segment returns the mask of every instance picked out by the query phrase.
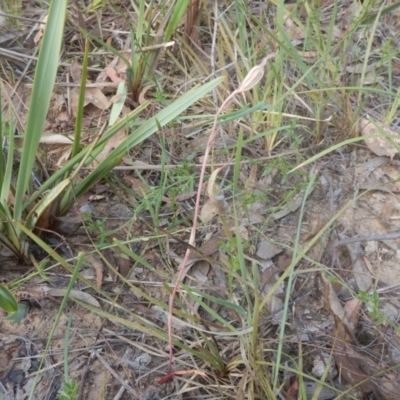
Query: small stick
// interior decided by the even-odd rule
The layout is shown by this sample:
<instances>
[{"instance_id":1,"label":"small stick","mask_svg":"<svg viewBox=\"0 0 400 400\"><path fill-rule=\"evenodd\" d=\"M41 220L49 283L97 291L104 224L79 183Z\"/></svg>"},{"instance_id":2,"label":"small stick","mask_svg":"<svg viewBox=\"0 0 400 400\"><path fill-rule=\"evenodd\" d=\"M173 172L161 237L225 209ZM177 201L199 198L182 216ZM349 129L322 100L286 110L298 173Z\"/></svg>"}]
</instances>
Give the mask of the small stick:
<instances>
[{"instance_id":1,"label":"small stick","mask_svg":"<svg viewBox=\"0 0 400 400\"><path fill-rule=\"evenodd\" d=\"M350 238L340 240L336 241L335 246L338 247L340 246L358 242L367 241L380 241L396 239L400 238L400 232L392 232L394 233L382 234L378 234L367 236L358 236Z\"/></svg>"}]
</instances>

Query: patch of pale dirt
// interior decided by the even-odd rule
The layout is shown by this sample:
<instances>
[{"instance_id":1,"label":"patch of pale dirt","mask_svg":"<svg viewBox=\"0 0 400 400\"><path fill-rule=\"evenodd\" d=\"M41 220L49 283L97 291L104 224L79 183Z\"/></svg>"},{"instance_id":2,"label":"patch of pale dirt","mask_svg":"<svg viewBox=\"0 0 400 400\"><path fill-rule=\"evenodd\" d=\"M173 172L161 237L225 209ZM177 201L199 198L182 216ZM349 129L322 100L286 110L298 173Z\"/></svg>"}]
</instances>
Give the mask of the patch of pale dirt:
<instances>
[{"instance_id":1,"label":"patch of pale dirt","mask_svg":"<svg viewBox=\"0 0 400 400\"><path fill-rule=\"evenodd\" d=\"M361 390L352 394L359 399L366 393L374 392L379 398L396 399L400 390L398 373L394 371L386 374L382 372L399 363L400 342L398 338L397 323L400 317L400 305L398 300L400 288L400 236L395 236L400 230L400 193L398 183L400 176L398 162L387 157L377 157L367 151L359 151L342 154L340 158L333 155L325 162L318 175L318 183L307 201L304 220L301 226L300 247L304 249L333 217L335 221L308 252L308 262L304 259L297 265L291 299L292 303L289 319L291 326L289 330L294 334L292 343L302 342L310 352L306 358L306 370L315 376L311 364L316 364L319 356L316 349L327 345L326 351L332 352L331 364L343 372L330 382L338 388L345 388L336 380L340 375L347 387L359 385ZM299 212L295 211L280 218L270 236L274 241L292 248L299 221ZM281 255L272 259L269 269L279 267ZM290 263L292 251L287 249L283 252L288 254ZM275 282L280 275L276 275L270 282ZM291 351L296 352L297 346L293 345ZM354 239L361 236L360 242ZM370 379L366 384L360 382Z\"/></svg>"},{"instance_id":2,"label":"patch of pale dirt","mask_svg":"<svg viewBox=\"0 0 400 400\"><path fill-rule=\"evenodd\" d=\"M75 362L79 361L83 366L87 359L88 353L101 326L101 317L88 313L79 307L71 305L61 316L56 328L49 348L46 357L42 358L49 335L53 327L60 304L56 301L50 300L41 300L39 308L33 307L21 323L13 325L5 320L5 313L1 311L0 320L0 344L2 357L8 357L8 362L1 363L0 370L1 383L6 389L5 399L25 399L29 397L31 387L39 370L44 371L38 375L36 388L34 392L37 399L49 397L55 399L63 381L63 366L66 328L70 311L73 315L73 326L68 346L71 357Z\"/></svg>"}]
</instances>

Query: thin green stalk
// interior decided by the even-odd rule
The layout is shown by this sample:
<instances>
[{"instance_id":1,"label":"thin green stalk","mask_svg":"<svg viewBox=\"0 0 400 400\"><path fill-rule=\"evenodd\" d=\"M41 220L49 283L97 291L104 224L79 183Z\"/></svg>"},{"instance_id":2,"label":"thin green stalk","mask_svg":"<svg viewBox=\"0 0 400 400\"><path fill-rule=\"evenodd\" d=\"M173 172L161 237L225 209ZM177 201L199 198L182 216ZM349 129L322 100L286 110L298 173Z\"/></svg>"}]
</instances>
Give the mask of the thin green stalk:
<instances>
[{"instance_id":1,"label":"thin green stalk","mask_svg":"<svg viewBox=\"0 0 400 400\"><path fill-rule=\"evenodd\" d=\"M83 117L85 97L86 90L87 72L88 61L89 45L89 41L87 36L85 39L85 47L84 58L82 68L81 80L80 87L76 118L75 122L75 126L74 137L70 158L72 159L78 154L81 143L81 134L83 121Z\"/></svg>"},{"instance_id":2,"label":"thin green stalk","mask_svg":"<svg viewBox=\"0 0 400 400\"><path fill-rule=\"evenodd\" d=\"M292 260L287 272L288 276L288 281L286 287L286 292L279 334L279 341L276 359L276 367L275 365L273 384L274 390L276 390L278 386L278 381L284 340L285 338L286 324L289 306L290 296L292 292L292 287L294 275L294 269L297 263L298 251L300 242L301 228L308 198L311 193L312 192L317 175L317 171L314 170L311 175L309 182L305 191L299 214L299 220L296 233L295 244L293 251Z\"/></svg>"}]
</instances>

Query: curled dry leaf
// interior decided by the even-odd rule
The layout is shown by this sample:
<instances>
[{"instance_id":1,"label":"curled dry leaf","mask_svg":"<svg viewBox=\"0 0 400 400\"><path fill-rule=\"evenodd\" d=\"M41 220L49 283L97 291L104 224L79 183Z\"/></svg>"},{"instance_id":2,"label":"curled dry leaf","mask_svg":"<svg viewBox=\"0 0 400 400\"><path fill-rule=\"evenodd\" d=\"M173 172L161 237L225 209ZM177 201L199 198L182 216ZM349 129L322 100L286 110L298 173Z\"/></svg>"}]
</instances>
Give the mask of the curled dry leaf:
<instances>
[{"instance_id":1,"label":"curled dry leaf","mask_svg":"<svg viewBox=\"0 0 400 400\"><path fill-rule=\"evenodd\" d=\"M211 221L216 215L222 215L226 214L228 209L228 205L224 198L217 198L213 199L211 198L206 201L206 202L203 207L200 214L200 218L202 222L207 223Z\"/></svg>"},{"instance_id":2,"label":"curled dry leaf","mask_svg":"<svg viewBox=\"0 0 400 400\"><path fill-rule=\"evenodd\" d=\"M104 267L102 262L100 259L99 255L95 254L86 254L85 257L86 261L90 263L93 267L95 271L96 279L96 286L101 289L103 278L103 273Z\"/></svg>"},{"instance_id":3,"label":"curled dry leaf","mask_svg":"<svg viewBox=\"0 0 400 400\"><path fill-rule=\"evenodd\" d=\"M39 23L39 28L37 33L36 34L34 38L34 42L37 46L40 40L43 35L45 27L47 22L48 16L48 14L46 14L41 21L40 25Z\"/></svg>"},{"instance_id":4,"label":"curled dry leaf","mask_svg":"<svg viewBox=\"0 0 400 400\"><path fill-rule=\"evenodd\" d=\"M146 100L145 96L148 90L152 88L154 86L152 85L148 85L143 88L140 93L139 96L138 100L140 105L144 104L147 100Z\"/></svg>"},{"instance_id":5,"label":"curled dry leaf","mask_svg":"<svg viewBox=\"0 0 400 400\"><path fill-rule=\"evenodd\" d=\"M209 198L204 205L201 211L200 216L201 221L205 223L209 222L217 215L223 215L227 213L228 205L225 200L223 195L218 195L218 187L216 181L218 174L223 168L223 167L217 169L212 173L208 182L207 189L207 193Z\"/></svg>"},{"instance_id":6,"label":"curled dry leaf","mask_svg":"<svg viewBox=\"0 0 400 400\"><path fill-rule=\"evenodd\" d=\"M223 167L217 169L212 173L208 182L207 189L207 193L210 199L214 199L215 198L218 196L218 187L216 183L216 180L219 173L223 168Z\"/></svg>"},{"instance_id":7,"label":"curled dry leaf","mask_svg":"<svg viewBox=\"0 0 400 400\"><path fill-rule=\"evenodd\" d=\"M105 146L101 153L96 156L96 158L91 164L95 169L98 164L99 164L106 159L110 152L114 149L121 143L124 141L127 135L126 130L125 128L124 128L120 130L109 139L105 145Z\"/></svg>"},{"instance_id":8,"label":"curled dry leaf","mask_svg":"<svg viewBox=\"0 0 400 400\"><path fill-rule=\"evenodd\" d=\"M359 322L360 312L362 305L362 301L355 298L346 302L345 306L344 307L345 314L348 320L351 327L355 330L356 330L358 322Z\"/></svg>"},{"instance_id":9,"label":"curled dry leaf","mask_svg":"<svg viewBox=\"0 0 400 400\"><path fill-rule=\"evenodd\" d=\"M105 72L108 77L109 77L112 82L121 82L123 81L118 75L117 71L113 68L109 66L105 68Z\"/></svg>"},{"instance_id":10,"label":"curled dry leaf","mask_svg":"<svg viewBox=\"0 0 400 400\"><path fill-rule=\"evenodd\" d=\"M366 118L363 118L360 123L360 127L362 136L381 135L383 130L384 134L393 136L393 142L400 146L400 138L399 133L395 131L384 125L376 122L372 122ZM364 140L369 149L375 154L379 156L389 156L392 160L398 152L388 140L382 137L377 137L373 138L369 138Z\"/></svg>"}]
</instances>

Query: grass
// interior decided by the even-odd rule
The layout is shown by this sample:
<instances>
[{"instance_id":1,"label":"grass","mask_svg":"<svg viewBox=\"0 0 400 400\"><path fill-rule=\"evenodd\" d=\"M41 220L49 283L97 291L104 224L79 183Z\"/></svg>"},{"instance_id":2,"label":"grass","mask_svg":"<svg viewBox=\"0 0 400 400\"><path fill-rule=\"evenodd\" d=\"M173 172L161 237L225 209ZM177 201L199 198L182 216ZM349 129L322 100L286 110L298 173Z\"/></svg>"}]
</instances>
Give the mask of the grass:
<instances>
[{"instance_id":1,"label":"grass","mask_svg":"<svg viewBox=\"0 0 400 400\"><path fill-rule=\"evenodd\" d=\"M379 398L391 398L385 374L397 367L395 359L379 364L371 350L378 338L385 337L388 344L397 333L396 324L382 311L387 299L376 287L354 289L332 259L344 261L350 257L328 246L355 203L369 197L369 190L336 202L333 193L323 192L323 179L335 181L349 159L350 150L358 153L365 138L358 136L357 122L368 113L390 126L398 109L397 47L384 26L393 26L398 3L366 1L348 6L342 1L286 3L280 0L269 2L222 2L207 10L197 1L150 2L94 2L81 12L87 23L75 29L67 15L67 28L63 31L64 10L53 2L34 76L30 104L25 124L19 125L14 106L3 95L1 129L3 150L1 159L0 231L1 251L34 269L0 286L0 307L19 316L14 298L26 287L38 288L37 276L50 284L43 303L56 313L38 369L45 368L46 354L64 337L64 374L59 399L78 399L78 390L88 390L72 371L74 349L82 348L78 316L82 311L104 322L91 332L95 339L91 357L99 371L108 371L112 385L102 386L100 398L114 398L118 389L142 399L151 382L156 382L162 399L179 392L190 398L315 399L328 391L332 398L359 398L372 392ZM53 93L53 82L63 82L64 67L58 65L61 44L63 62L77 52L82 72L71 154L64 166L55 167L40 143ZM107 111L84 107L86 79L93 81L115 57L121 61L118 100ZM152 356L151 366L135 372L138 382L131 381L119 348L128 346ZM81 227L70 237L59 231L62 218L71 222L76 204L87 202L102 185L101 200L92 200L93 214L77 214ZM99 21L107 21L111 9L116 17L111 38L93 33L90 18L94 10ZM363 311L354 321L343 311L348 300L337 297L334 286L355 300ZM129 216L114 221L110 209L114 200L131 208ZM48 177L38 188L34 185L30 171L44 164ZM54 275L69 279L58 304L45 299L58 296ZM260 243L273 243L282 249L278 256L263 258ZM101 159L101 153L122 129L127 134ZM371 336L362 349L356 341L362 325ZM312 364L322 352L326 355L321 374L316 375ZM86 142L91 118L96 118L101 129ZM58 323L69 308L71 313L65 329ZM212 219L197 219L210 207L215 215ZM75 35L83 39L80 46L66 39ZM39 373L29 395L39 391ZM197 6L201 11L199 25L193 17ZM80 350L77 357L86 358L88 350ZM378 132L378 137L392 140L390 135ZM322 327L331 319L328 334ZM158 46L173 40L175 46ZM183 34L191 31L192 42ZM330 371L337 368L340 379ZM97 202L107 207L101 212ZM95 53L110 52L99 58Z\"/></svg>"}]
</instances>

